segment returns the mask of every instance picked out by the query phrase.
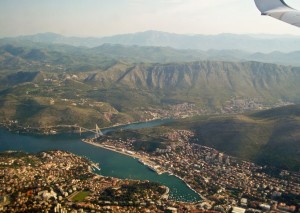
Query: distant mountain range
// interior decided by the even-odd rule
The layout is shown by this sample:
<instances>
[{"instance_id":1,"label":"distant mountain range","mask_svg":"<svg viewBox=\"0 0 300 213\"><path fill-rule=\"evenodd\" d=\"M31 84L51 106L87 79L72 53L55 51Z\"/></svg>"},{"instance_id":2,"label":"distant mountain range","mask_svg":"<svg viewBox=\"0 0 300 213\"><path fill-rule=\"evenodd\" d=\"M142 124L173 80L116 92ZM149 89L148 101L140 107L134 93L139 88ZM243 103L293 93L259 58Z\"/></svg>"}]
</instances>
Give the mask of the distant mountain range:
<instances>
[{"instance_id":1,"label":"distant mountain range","mask_svg":"<svg viewBox=\"0 0 300 213\"><path fill-rule=\"evenodd\" d=\"M177 34L155 31L146 31L137 33L120 35L98 38L89 37L85 38L77 37L67 37L52 33L45 33L28 36L21 36L13 38L0 39L0 45L3 41L8 42L27 41L51 44L63 44L75 46L94 47L99 46L106 43L127 45L150 46L170 47L180 49L213 50L231 50L233 49L250 52L258 52L269 53L275 51L287 52L298 51L300 50L300 36L282 36L260 35L242 35L230 34L208 35L187 35Z\"/></svg>"},{"instance_id":2,"label":"distant mountain range","mask_svg":"<svg viewBox=\"0 0 300 213\"><path fill-rule=\"evenodd\" d=\"M178 63L198 61L208 60L213 61L226 61L237 62L254 61L295 66L300 66L300 51L287 53L277 52L273 52L268 54L260 53L253 53L237 50L211 50L207 51L195 50L180 50L168 47L159 47L133 46L120 45L116 44L104 44L95 48L77 47L67 45L55 44L38 43L23 41L16 42L12 44L2 42L2 46L0 40L0 70L22 71L43 70L50 70L55 71L59 70L75 72L103 70L118 62L129 63Z\"/></svg>"}]
</instances>

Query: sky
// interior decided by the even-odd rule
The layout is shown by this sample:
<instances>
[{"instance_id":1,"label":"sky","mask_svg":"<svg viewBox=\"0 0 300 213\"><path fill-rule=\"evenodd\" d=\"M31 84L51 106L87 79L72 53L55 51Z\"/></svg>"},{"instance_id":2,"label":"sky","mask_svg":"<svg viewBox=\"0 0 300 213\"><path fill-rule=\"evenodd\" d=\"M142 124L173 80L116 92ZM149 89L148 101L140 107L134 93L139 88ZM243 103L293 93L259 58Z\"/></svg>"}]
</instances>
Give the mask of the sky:
<instances>
[{"instance_id":1,"label":"sky","mask_svg":"<svg viewBox=\"0 0 300 213\"><path fill-rule=\"evenodd\" d=\"M29 35L38 33L51 32L69 36L84 36L99 37L119 34L141 32L149 30L155 30L180 34L217 34L224 33L247 34L283 34L300 35L300 28L284 23L270 17L261 16L255 5L254 0L0 0L0 37L5 37L23 35ZM300 0L285 0L289 5L295 8L300 8Z\"/></svg>"}]
</instances>

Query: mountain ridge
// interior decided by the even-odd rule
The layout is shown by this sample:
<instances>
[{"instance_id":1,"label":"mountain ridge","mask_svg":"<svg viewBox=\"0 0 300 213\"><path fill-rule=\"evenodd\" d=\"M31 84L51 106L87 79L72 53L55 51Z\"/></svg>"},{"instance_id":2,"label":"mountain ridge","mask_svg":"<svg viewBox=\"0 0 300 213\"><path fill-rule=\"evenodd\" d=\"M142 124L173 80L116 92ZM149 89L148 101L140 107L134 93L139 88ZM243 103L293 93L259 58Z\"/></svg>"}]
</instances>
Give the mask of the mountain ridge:
<instances>
[{"instance_id":1,"label":"mountain ridge","mask_svg":"<svg viewBox=\"0 0 300 213\"><path fill-rule=\"evenodd\" d=\"M43 76L39 83L44 84L45 79L51 79L57 81L61 81L72 78L71 76L75 74L76 80L80 84L78 89L95 87L95 90L91 91L86 94L88 97L120 106L120 104L127 109L135 106L150 104L153 100L156 106L166 98L184 102L195 103L216 109L220 109L225 103L233 97L253 98L262 100L266 103L275 103L279 100L296 103L300 102L300 90L299 86L300 76L300 68L295 67L256 62L233 62L211 61L199 61L195 62L169 63L164 64L156 63L142 63L130 64L121 62L117 62L103 69L87 72L73 72L49 71L43 72ZM32 72L28 72L27 78L22 71L5 75L1 78L2 86L9 85L15 85L19 83L31 82L30 78ZM129 99L116 99L113 97L122 97L122 95ZM139 97L141 103L132 98ZM14 81L9 82L9 79L14 79ZM131 96L131 92L136 95Z\"/></svg>"},{"instance_id":2,"label":"mountain ridge","mask_svg":"<svg viewBox=\"0 0 300 213\"><path fill-rule=\"evenodd\" d=\"M176 62L180 63L204 60L215 61L229 61L236 62L253 61L282 64L285 65L300 66L299 55L300 57L300 51L288 53L274 52L268 54L258 53L251 53L238 50L211 50L207 51L195 50L179 50L168 47L159 47L129 46L114 44L106 44L93 48L76 47L56 44L52 45L37 43L20 43L16 44L4 43L2 46L0 41L0 70L22 71L35 70L48 70L50 65L55 69L62 69L65 71L91 71L104 69L119 61L130 64L135 63L172 63Z\"/></svg>"},{"instance_id":3,"label":"mountain ridge","mask_svg":"<svg viewBox=\"0 0 300 213\"><path fill-rule=\"evenodd\" d=\"M78 37L68 37L52 33L44 33L26 36L20 36L12 38L5 38L1 40L21 41L20 40L53 44L57 43L60 44L66 44L76 46L94 47L99 46L105 43L129 45L150 46L155 46L172 47L178 49L192 49L205 50L214 49L218 50L229 49L237 49L252 52L262 52L267 53L275 51L290 52L300 50L299 37L295 36L278 36L234 34L203 35L199 34L195 35L190 35L170 33L157 31L146 31L143 32L124 34L102 37L99 38L95 37L88 37L84 38Z\"/></svg>"},{"instance_id":4,"label":"mountain ridge","mask_svg":"<svg viewBox=\"0 0 300 213\"><path fill-rule=\"evenodd\" d=\"M255 62L243 62L239 63L231 62L200 61L196 62L159 64L145 64L129 65L122 68L123 71L111 69L110 70L96 73L91 78L87 78L85 82L119 86L117 85L122 85L131 88L135 88L151 90L161 90L169 94L176 91L186 92L194 97L197 92L199 96L209 96L213 97L221 94L225 95L221 98L233 96L242 96L246 97L259 95L267 99L270 97L284 98L289 91L293 90L293 93L299 93L298 81L300 80L300 69L296 68L272 64Z\"/></svg>"}]
</instances>

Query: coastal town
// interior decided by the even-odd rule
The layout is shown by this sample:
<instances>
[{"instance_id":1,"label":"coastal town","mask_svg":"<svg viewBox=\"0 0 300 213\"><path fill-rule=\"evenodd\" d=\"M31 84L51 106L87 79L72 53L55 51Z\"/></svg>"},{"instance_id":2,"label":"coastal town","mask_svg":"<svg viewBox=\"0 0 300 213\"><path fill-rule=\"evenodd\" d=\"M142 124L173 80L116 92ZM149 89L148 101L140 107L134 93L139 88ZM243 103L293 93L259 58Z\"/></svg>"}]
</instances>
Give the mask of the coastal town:
<instances>
[{"instance_id":1,"label":"coastal town","mask_svg":"<svg viewBox=\"0 0 300 213\"><path fill-rule=\"evenodd\" d=\"M293 172L282 170L278 175L272 174L272 168L257 165L222 153L212 148L198 145L190 142L190 138L193 138L193 132L184 130L173 130L175 131L163 136L168 138L171 144L163 149L157 148L155 152L150 153L135 150L133 144L137 140L134 138L113 138L104 136L97 139L86 139L85 142L131 156L138 159L152 170L160 174L167 172L180 178L192 189L200 195L203 199L203 205L207 209L222 212L264 212L268 211L279 212L295 212L299 210L300 204L300 173Z\"/></svg>"},{"instance_id":2,"label":"coastal town","mask_svg":"<svg viewBox=\"0 0 300 213\"><path fill-rule=\"evenodd\" d=\"M209 1L185 0L71 0L67 1L55 0L0 0L0 213L300 213L300 0L215 0Z\"/></svg>"},{"instance_id":3,"label":"coastal town","mask_svg":"<svg viewBox=\"0 0 300 213\"><path fill-rule=\"evenodd\" d=\"M153 183L148 181L128 180L121 180L116 178L97 175L92 170L100 169L98 165L82 157L63 151L48 151L39 153L34 155L21 152L6 152L0 154L0 212L57 212L61 213L68 212L154 212L211 212L202 209L202 203L185 203L168 200L169 192L168 188L157 183Z\"/></svg>"},{"instance_id":4,"label":"coastal town","mask_svg":"<svg viewBox=\"0 0 300 213\"><path fill-rule=\"evenodd\" d=\"M1 200L0 207L4 212L25 211L29 208L46 210L50 212L56 208L61 212L73 210L80 211L104 210L114 212L135 212L139 208L151 212L165 212L168 208L175 212L207 211L224 212L263 212L267 211L282 212L298 212L300 205L300 173L288 171L282 171L278 174L273 174L272 168L258 165L230 156L208 147L196 145L193 132L185 130L175 130L159 137L166 142L166 146L157 148L153 152L137 149L133 144L139 140L130 136L115 138L108 136L102 136L96 139L83 139L84 142L136 158L142 163L158 174L168 173L181 179L203 199L195 203L184 203L169 200L166 195L159 197L158 195L151 199L140 198L137 203L133 200L126 200L115 201L102 194L109 187L116 188L114 184L109 184L103 189L107 180L103 177L94 178L94 174L90 173L87 177L90 182L91 179L94 184L89 184L83 181L74 184L72 180L77 180L78 178L67 173L57 173L62 177L59 182L52 182L47 179L41 183L40 179L35 186L41 187L31 195L30 206L26 202L23 206L25 210L18 203L25 196L22 189L17 187L13 191L0 191ZM1 127L17 133L50 135L62 132L70 132L79 133L80 127L75 124L41 127L25 126L17 120L7 120L0 123ZM142 109L146 114L143 121L164 118L182 118L209 113L204 109L197 109L196 105L189 103L182 103L173 106L166 110ZM230 114L250 110L266 108L256 99L242 99L232 98L224 107L221 113ZM15 174L13 170L2 170L3 183L9 183L5 186L13 188L11 180L14 180ZM44 200L39 193L46 190L52 194L45 204ZM55 172L45 171L39 171L38 174L48 174L51 178ZM80 202L76 200L76 194L87 195ZM28 178L29 184L24 185L31 186L37 180ZM34 177L30 169L25 169L29 177ZM7 165L13 166L3 158L0 162ZM280 101L279 106L293 104ZM119 180L117 188L122 186L123 182ZM58 207L53 205L53 199L57 203ZM65 167L55 167L63 171ZM66 181L66 176L74 179ZM69 189L61 191L61 186ZM72 188L65 187L69 182ZM13 174L6 179L7 174ZM95 169L95 166L87 166ZM134 186L138 182L132 182Z\"/></svg>"}]
</instances>

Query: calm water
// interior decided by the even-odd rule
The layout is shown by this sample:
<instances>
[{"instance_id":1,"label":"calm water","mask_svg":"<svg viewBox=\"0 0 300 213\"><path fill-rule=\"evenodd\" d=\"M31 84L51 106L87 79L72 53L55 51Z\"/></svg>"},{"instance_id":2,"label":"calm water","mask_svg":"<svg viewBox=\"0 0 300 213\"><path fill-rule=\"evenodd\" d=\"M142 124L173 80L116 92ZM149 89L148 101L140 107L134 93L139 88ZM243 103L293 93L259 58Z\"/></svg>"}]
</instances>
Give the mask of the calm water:
<instances>
[{"instance_id":1,"label":"calm water","mask_svg":"<svg viewBox=\"0 0 300 213\"><path fill-rule=\"evenodd\" d=\"M101 170L99 174L106 176L110 176L125 179L135 179L155 181L167 186L170 188L170 198L182 201L198 201L202 199L197 194L187 187L184 182L174 176L171 176L167 174L159 175L138 162L136 159L104 149L81 142L80 136L78 135L65 134L49 136L39 136L14 134L0 128L0 151L13 150L18 150L33 153L49 150L56 150L56 149L68 151L78 155L84 156L91 160L100 164ZM160 124L164 121L157 121L148 125L152 126ZM133 128L131 125L125 128ZM139 125L134 128L140 128L141 126ZM145 127L145 123L141 127Z\"/></svg>"}]
</instances>

